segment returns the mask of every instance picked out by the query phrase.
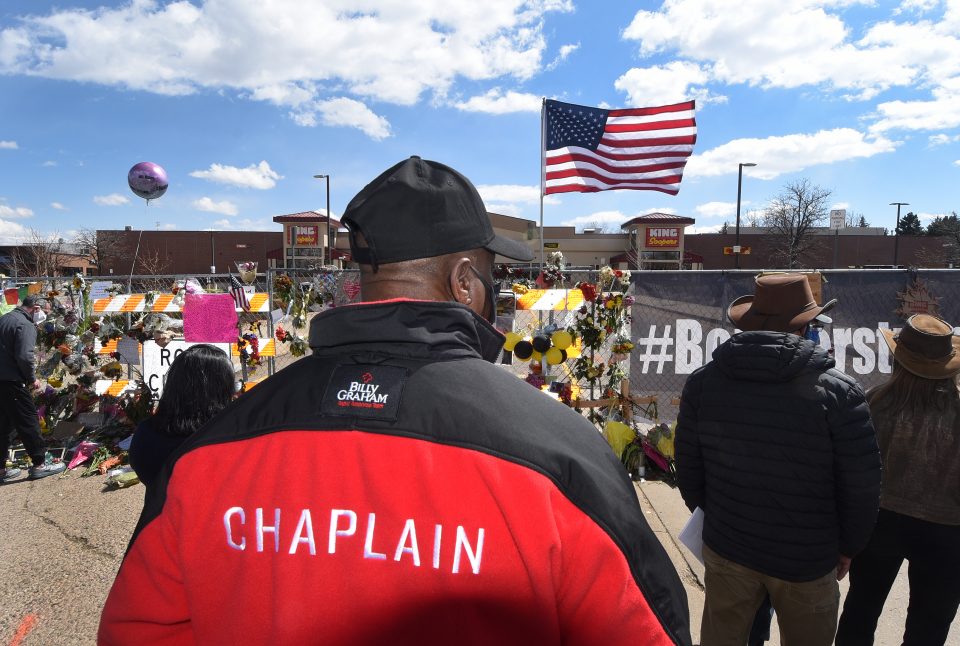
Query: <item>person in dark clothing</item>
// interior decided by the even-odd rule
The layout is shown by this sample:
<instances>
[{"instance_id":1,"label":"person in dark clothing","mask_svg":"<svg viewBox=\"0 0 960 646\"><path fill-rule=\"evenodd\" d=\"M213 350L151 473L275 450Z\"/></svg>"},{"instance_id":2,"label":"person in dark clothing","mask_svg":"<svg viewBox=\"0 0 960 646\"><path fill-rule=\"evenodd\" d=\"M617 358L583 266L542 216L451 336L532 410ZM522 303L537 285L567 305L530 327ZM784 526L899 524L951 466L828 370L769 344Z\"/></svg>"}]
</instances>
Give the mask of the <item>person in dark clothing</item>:
<instances>
[{"instance_id":1,"label":"person in dark clothing","mask_svg":"<svg viewBox=\"0 0 960 646\"><path fill-rule=\"evenodd\" d=\"M777 614L782 644L831 645L836 631L839 596L838 581L846 574L851 558L866 545L876 519L880 485L880 462L877 442L862 389L853 379L836 370L829 354L804 336L810 323L836 303L817 306L804 274L774 274L757 277L755 295L740 297L729 306L727 316L740 331L713 352L713 361L692 373L684 387L676 433L676 459L679 489L688 507L704 510L705 604L701 636L701 645L744 644L764 594L769 596Z\"/></svg>"},{"instance_id":2,"label":"person in dark clothing","mask_svg":"<svg viewBox=\"0 0 960 646\"><path fill-rule=\"evenodd\" d=\"M836 646L871 646L883 605L905 559L908 563L909 605L902 645L907 646L943 646L960 605L960 392L956 378L960 371L960 340L951 324L931 315L919 314L910 317L901 331L880 330L895 360L890 380L868 391L867 399L874 416L884 468L878 521L868 546L852 561L850 586L838 627Z\"/></svg>"},{"instance_id":3,"label":"person in dark clothing","mask_svg":"<svg viewBox=\"0 0 960 646\"><path fill-rule=\"evenodd\" d=\"M27 296L18 307L0 317L0 457L5 465L13 430L18 435L32 462L29 472L29 479L39 479L60 473L66 468L63 462L46 464L46 444L42 437L37 410L34 404L32 392L40 388L40 381L36 378L34 369L36 338L35 318L39 317L41 308L37 297ZM1 482L8 482L18 479L22 474L21 468L3 468Z\"/></svg>"},{"instance_id":4,"label":"person in dark clothing","mask_svg":"<svg viewBox=\"0 0 960 646\"><path fill-rule=\"evenodd\" d=\"M140 424L135 431L129 450L129 460L140 481L149 486L154 483L162 466L183 441L229 404L235 393L235 376L231 361L221 349L207 344L197 344L189 347L175 357L166 376L163 392L154 415Z\"/></svg>"},{"instance_id":5,"label":"person in dark clothing","mask_svg":"<svg viewBox=\"0 0 960 646\"><path fill-rule=\"evenodd\" d=\"M152 491L101 617L99 643L379 644L537 645L691 644L686 594L667 554L645 520L632 482L603 438L583 416L531 388L496 365L505 337L495 328L494 253L529 262L533 256L525 244L496 235L478 191L463 175L444 165L414 157L393 166L361 190L343 212L342 222L350 232L351 255L360 265L362 303L322 311L312 320L309 339L312 353L261 383L186 441L171 458Z\"/></svg>"}]
</instances>

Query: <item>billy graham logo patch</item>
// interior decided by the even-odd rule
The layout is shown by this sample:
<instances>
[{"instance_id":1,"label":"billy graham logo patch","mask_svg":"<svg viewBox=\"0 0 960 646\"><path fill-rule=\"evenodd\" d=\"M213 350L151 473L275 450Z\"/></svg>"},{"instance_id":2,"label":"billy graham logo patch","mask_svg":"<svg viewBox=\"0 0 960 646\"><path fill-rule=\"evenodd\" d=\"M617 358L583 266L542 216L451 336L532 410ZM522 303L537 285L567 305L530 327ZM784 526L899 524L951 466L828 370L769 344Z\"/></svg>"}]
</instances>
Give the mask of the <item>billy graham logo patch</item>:
<instances>
[{"instance_id":1,"label":"billy graham logo patch","mask_svg":"<svg viewBox=\"0 0 960 646\"><path fill-rule=\"evenodd\" d=\"M367 365L339 365L334 371L324 396L321 408L322 414L390 420L396 420L400 399L408 374L407 369L393 366Z\"/></svg>"}]
</instances>

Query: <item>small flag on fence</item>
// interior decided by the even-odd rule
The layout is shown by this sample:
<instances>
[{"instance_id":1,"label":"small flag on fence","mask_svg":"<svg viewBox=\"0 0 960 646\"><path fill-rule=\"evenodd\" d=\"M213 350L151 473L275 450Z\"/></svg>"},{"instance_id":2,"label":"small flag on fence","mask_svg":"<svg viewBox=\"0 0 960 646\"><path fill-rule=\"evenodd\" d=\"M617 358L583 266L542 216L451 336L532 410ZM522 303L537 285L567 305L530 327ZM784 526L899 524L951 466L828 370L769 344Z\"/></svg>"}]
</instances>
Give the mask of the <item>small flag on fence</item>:
<instances>
[{"instance_id":1,"label":"small flag on fence","mask_svg":"<svg viewBox=\"0 0 960 646\"><path fill-rule=\"evenodd\" d=\"M617 189L654 190L674 195L678 193L684 167L696 141L695 102L691 101L666 106L609 110L547 100L545 104L545 175L544 194L568 192L592 192Z\"/></svg>"},{"instance_id":2,"label":"small flag on fence","mask_svg":"<svg viewBox=\"0 0 960 646\"><path fill-rule=\"evenodd\" d=\"M231 274L230 278L231 282L230 294L232 294L235 304L245 312L250 312L250 304L243 285L239 279Z\"/></svg>"}]
</instances>

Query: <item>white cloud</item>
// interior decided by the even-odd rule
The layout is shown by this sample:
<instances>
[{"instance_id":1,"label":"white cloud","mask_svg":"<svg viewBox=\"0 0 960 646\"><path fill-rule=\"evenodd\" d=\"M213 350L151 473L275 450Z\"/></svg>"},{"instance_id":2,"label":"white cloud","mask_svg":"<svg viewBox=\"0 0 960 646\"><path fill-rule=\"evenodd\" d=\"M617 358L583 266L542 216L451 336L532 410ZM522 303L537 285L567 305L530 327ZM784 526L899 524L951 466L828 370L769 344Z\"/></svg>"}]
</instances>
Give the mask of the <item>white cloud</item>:
<instances>
[{"instance_id":1,"label":"white cloud","mask_svg":"<svg viewBox=\"0 0 960 646\"><path fill-rule=\"evenodd\" d=\"M850 209L850 204L847 202L837 202L831 206L831 210L846 210Z\"/></svg>"},{"instance_id":2,"label":"white cloud","mask_svg":"<svg viewBox=\"0 0 960 646\"><path fill-rule=\"evenodd\" d=\"M482 3L427 0L402 4L391 0L369 0L361 5L341 2L218 0L165 2L134 0L114 7L52 9L48 14L23 17L0 30L0 74L20 74L108 85L170 95L190 94L206 89L234 91L240 96L294 108L293 117L305 119L297 109L318 102L315 112L326 125L356 125L356 109L349 124L342 123L344 109L328 91L400 105L414 105L425 93L444 98L457 80L529 79L542 69L546 45L542 23L549 12L573 12L572 0L488 0ZM378 138L385 136L385 125L366 114L360 121L362 131Z\"/></svg>"},{"instance_id":3,"label":"white cloud","mask_svg":"<svg viewBox=\"0 0 960 646\"><path fill-rule=\"evenodd\" d=\"M940 0L903 0L900 5L893 12L898 15L907 12L914 12L923 13L931 11L940 4Z\"/></svg>"},{"instance_id":4,"label":"white cloud","mask_svg":"<svg viewBox=\"0 0 960 646\"><path fill-rule=\"evenodd\" d=\"M737 172L738 164L747 160L757 163L756 167L744 168L744 175L764 179L773 179L783 174L795 172L819 165L872 156L893 151L898 143L879 136L870 137L850 128L839 128L831 130L824 130L811 134L797 134L770 137L763 139L749 138L737 139L690 158L685 169L685 177L725 175Z\"/></svg>"},{"instance_id":5,"label":"white cloud","mask_svg":"<svg viewBox=\"0 0 960 646\"><path fill-rule=\"evenodd\" d=\"M618 227L625 222L631 219L631 216L626 215L619 211L601 211L590 214L576 217L562 221L562 225L576 227L595 224L606 225L611 225Z\"/></svg>"},{"instance_id":6,"label":"white cloud","mask_svg":"<svg viewBox=\"0 0 960 646\"><path fill-rule=\"evenodd\" d=\"M30 209L26 207L11 207L0 203L0 218L24 218L33 216L34 212Z\"/></svg>"},{"instance_id":7,"label":"white cloud","mask_svg":"<svg viewBox=\"0 0 960 646\"><path fill-rule=\"evenodd\" d=\"M522 209L515 204L486 203L487 210L490 212L513 217L522 217L523 213Z\"/></svg>"},{"instance_id":8,"label":"white cloud","mask_svg":"<svg viewBox=\"0 0 960 646\"><path fill-rule=\"evenodd\" d=\"M940 133L933 135L928 136L929 147L935 147L960 141L960 135L947 135L943 133Z\"/></svg>"},{"instance_id":9,"label":"white cloud","mask_svg":"<svg viewBox=\"0 0 960 646\"><path fill-rule=\"evenodd\" d=\"M881 133L896 129L923 130L945 130L960 126L960 77L949 81L945 86L934 89L931 100L898 100L881 103L877 106L876 116L879 120L870 127L870 131Z\"/></svg>"},{"instance_id":10,"label":"white cloud","mask_svg":"<svg viewBox=\"0 0 960 646\"><path fill-rule=\"evenodd\" d=\"M960 160L957 160L953 162L954 165L959 166L960 166Z\"/></svg>"},{"instance_id":11,"label":"white cloud","mask_svg":"<svg viewBox=\"0 0 960 646\"><path fill-rule=\"evenodd\" d=\"M117 206L127 204L131 201L126 196L116 193L106 195L104 196L95 196L93 199L94 203L101 206Z\"/></svg>"},{"instance_id":12,"label":"white cloud","mask_svg":"<svg viewBox=\"0 0 960 646\"><path fill-rule=\"evenodd\" d=\"M0 140L0 149L18 149L18 145L16 141L4 140Z\"/></svg>"},{"instance_id":13,"label":"white cloud","mask_svg":"<svg viewBox=\"0 0 960 646\"><path fill-rule=\"evenodd\" d=\"M51 202L50 205L53 209L58 210L69 210L62 203L58 202L54 201L56 202Z\"/></svg>"},{"instance_id":14,"label":"white cloud","mask_svg":"<svg viewBox=\"0 0 960 646\"><path fill-rule=\"evenodd\" d=\"M213 163L208 170L191 172L189 176L222 184L262 190L272 189L282 177L272 169L266 160L259 163L243 168Z\"/></svg>"},{"instance_id":15,"label":"white cloud","mask_svg":"<svg viewBox=\"0 0 960 646\"><path fill-rule=\"evenodd\" d=\"M640 215L655 213L675 214L677 209L670 207L655 207L644 210L633 215L627 215L617 210L611 211L601 211L582 216L578 216L564 221L561 224L565 226L572 226L576 227L595 224L604 225L613 225L613 229L617 230L624 223Z\"/></svg>"},{"instance_id":16,"label":"white cloud","mask_svg":"<svg viewBox=\"0 0 960 646\"><path fill-rule=\"evenodd\" d=\"M580 48L580 42L564 45L559 48L557 56L544 68L547 70L554 70L568 58L572 54Z\"/></svg>"},{"instance_id":17,"label":"white cloud","mask_svg":"<svg viewBox=\"0 0 960 646\"><path fill-rule=\"evenodd\" d=\"M735 216L736 212L736 203L728 202L713 201L696 206L694 209L697 214L708 218L719 217L728 217ZM741 207L748 202L741 201Z\"/></svg>"},{"instance_id":18,"label":"white cloud","mask_svg":"<svg viewBox=\"0 0 960 646\"><path fill-rule=\"evenodd\" d=\"M685 235L717 233L723 228L723 224L717 224L715 225L692 225L685 228ZM732 227L728 224L728 229Z\"/></svg>"},{"instance_id":19,"label":"white cloud","mask_svg":"<svg viewBox=\"0 0 960 646\"><path fill-rule=\"evenodd\" d=\"M159 226L161 230L175 230L177 229L177 225L173 223L163 223Z\"/></svg>"},{"instance_id":20,"label":"white cloud","mask_svg":"<svg viewBox=\"0 0 960 646\"><path fill-rule=\"evenodd\" d=\"M950 214L945 213L929 213L921 212L916 214L920 221L929 223L939 217L944 217Z\"/></svg>"},{"instance_id":21,"label":"white cloud","mask_svg":"<svg viewBox=\"0 0 960 646\"><path fill-rule=\"evenodd\" d=\"M44 167L55 167L58 165L56 161L48 160L42 163L43 168Z\"/></svg>"},{"instance_id":22,"label":"white cloud","mask_svg":"<svg viewBox=\"0 0 960 646\"><path fill-rule=\"evenodd\" d=\"M528 93L521 93L510 90L504 92L499 88L493 88L484 94L472 97L465 101L453 103L455 107L462 111L479 112L494 114L502 114L520 112L539 112L542 104L542 96Z\"/></svg>"},{"instance_id":23,"label":"white cloud","mask_svg":"<svg viewBox=\"0 0 960 646\"><path fill-rule=\"evenodd\" d=\"M695 63L679 61L673 61L665 65L631 69L617 79L614 84L615 88L626 93L630 104L639 107L673 103L694 99L702 104L727 102L727 97L710 93L704 86L710 79L710 75L706 69Z\"/></svg>"},{"instance_id":24,"label":"white cloud","mask_svg":"<svg viewBox=\"0 0 960 646\"><path fill-rule=\"evenodd\" d=\"M484 202L515 202L532 204L539 203L540 187L536 185L479 185L476 187ZM559 204L560 200L553 195L544 197L544 204Z\"/></svg>"},{"instance_id":25,"label":"white cloud","mask_svg":"<svg viewBox=\"0 0 960 646\"><path fill-rule=\"evenodd\" d=\"M0 219L0 244L18 244L26 241L29 237L30 232L28 228L16 222Z\"/></svg>"},{"instance_id":26,"label":"white cloud","mask_svg":"<svg viewBox=\"0 0 960 646\"><path fill-rule=\"evenodd\" d=\"M203 197L192 202L192 206L196 209L202 211L216 213L229 216L234 216L238 214L238 209L236 205L226 200L217 202L208 197Z\"/></svg>"},{"instance_id":27,"label":"white cloud","mask_svg":"<svg viewBox=\"0 0 960 646\"><path fill-rule=\"evenodd\" d=\"M313 102L290 113L296 123L303 126L316 126L318 114L323 125L335 127L352 127L360 130L375 140L381 140L390 136L390 125L387 119L376 114L361 102L344 97Z\"/></svg>"},{"instance_id":28,"label":"white cloud","mask_svg":"<svg viewBox=\"0 0 960 646\"><path fill-rule=\"evenodd\" d=\"M231 230L254 231L275 231L279 229L277 224L268 219L252 219L247 218L238 220L228 219L223 219L217 220L211 223L211 227L206 230Z\"/></svg>"},{"instance_id":29,"label":"white cloud","mask_svg":"<svg viewBox=\"0 0 960 646\"><path fill-rule=\"evenodd\" d=\"M713 79L727 83L743 83L766 88L793 88L805 85L822 85L849 93L852 98L869 98L890 87L910 85L921 76L934 59L927 49L929 42L903 42L901 33L894 35L889 23L878 22L868 27L860 40L853 40L852 31L843 21L841 13L847 5L860 4L872 5L874 0L855 0L831 3L820 0L754 0L740 10L731 11L727 0L673 0L657 11L639 11L624 32L625 39L638 41L640 54L646 56L674 50L682 58L703 64ZM922 28L931 32L932 25L924 24Z\"/></svg>"}]
</instances>

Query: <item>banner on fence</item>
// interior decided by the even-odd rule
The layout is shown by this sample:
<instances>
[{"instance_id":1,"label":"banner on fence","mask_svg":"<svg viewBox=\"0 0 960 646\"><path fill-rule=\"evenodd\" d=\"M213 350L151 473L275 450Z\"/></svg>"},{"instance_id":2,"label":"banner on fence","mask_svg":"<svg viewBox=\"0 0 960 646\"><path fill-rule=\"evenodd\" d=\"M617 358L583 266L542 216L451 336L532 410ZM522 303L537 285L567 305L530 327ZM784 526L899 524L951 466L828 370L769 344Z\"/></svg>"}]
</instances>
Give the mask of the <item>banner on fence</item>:
<instances>
[{"instance_id":1,"label":"banner on fence","mask_svg":"<svg viewBox=\"0 0 960 646\"><path fill-rule=\"evenodd\" d=\"M196 343L177 340L168 342L163 348L152 340L148 340L142 345L143 355L143 378L146 383L158 397L162 395L167 373L174 359L186 349ZM221 349L229 357L231 353L231 344L225 343L213 343L212 345Z\"/></svg>"},{"instance_id":2,"label":"banner on fence","mask_svg":"<svg viewBox=\"0 0 960 646\"><path fill-rule=\"evenodd\" d=\"M664 272L635 272L633 282L635 299L631 337L635 344L630 363L631 386L639 391L678 397L688 375L711 359L712 352L736 331L726 317L726 307L738 296L753 293L754 275L744 272ZM829 313L834 322L820 331L820 345L831 352L839 370L855 378L866 388L882 383L891 372L891 356L878 328L899 330L908 316L914 313L930 313L941 317L956 325L960 322L960 272L945 270L898 271L894 270L870 271L824 271L823 299L838 299L839 304Z\"/></svg>"}]
</instances>

